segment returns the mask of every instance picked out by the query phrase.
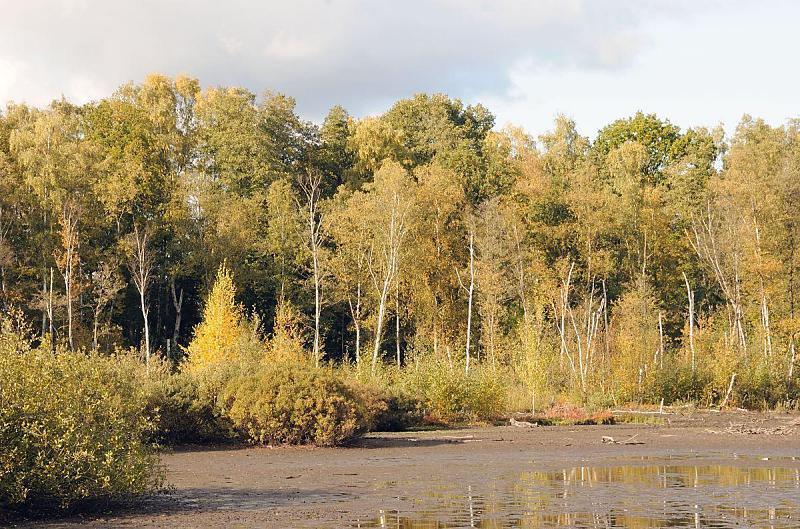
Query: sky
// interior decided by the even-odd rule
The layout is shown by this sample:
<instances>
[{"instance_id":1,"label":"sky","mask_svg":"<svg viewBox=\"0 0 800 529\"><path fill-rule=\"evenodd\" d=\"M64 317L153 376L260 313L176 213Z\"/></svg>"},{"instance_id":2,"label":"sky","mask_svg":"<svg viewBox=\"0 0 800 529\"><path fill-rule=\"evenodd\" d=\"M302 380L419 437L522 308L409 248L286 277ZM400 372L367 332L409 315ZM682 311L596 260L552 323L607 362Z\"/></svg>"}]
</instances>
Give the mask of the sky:
<instances>
[{"instance_id":1,"label":"sky","mask_svg":"<svg viewBox=\"0 0 800 529\"><path fill-rule=\"evenodd\" d=\"M150 72L196 76L204 86L243 86L258 94L270 90L294 96L301 116L319 122L331 106L341 104L356 117L379 114L397 100L421 92L441 92L469 103L484 103L497 117L497 125L517 124L536 136L550 129L557 114L570 116L584 135L593 136L604 124L639 111L654 113L683 127L724 125L730 133L745 112L777 125L800 115L799 2L791 0L407 0L251 0L0 0L0 108L10 101L42 106L61 95L78 104L108 96L122 83L141 80Z\"/></svg>"}]
</instances>

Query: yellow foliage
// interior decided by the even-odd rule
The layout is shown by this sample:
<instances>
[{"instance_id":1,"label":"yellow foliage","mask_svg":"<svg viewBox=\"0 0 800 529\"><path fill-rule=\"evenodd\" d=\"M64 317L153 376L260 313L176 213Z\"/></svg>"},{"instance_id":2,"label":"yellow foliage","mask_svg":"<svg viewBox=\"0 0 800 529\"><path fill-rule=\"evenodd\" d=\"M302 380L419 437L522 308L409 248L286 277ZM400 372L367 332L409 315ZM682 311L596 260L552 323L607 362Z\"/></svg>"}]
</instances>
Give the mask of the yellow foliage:
<instances>
[{"instance_id":1,"label":"yellow foliage","mask_svg":"<svg viewBox=\"0 0 800 529\"><path fill-rule=\"evenodd\" d=\"M276 310L274 332L267 348L267 353L264 358L265 363L272 364L281 362L291 364L311 363L311 356L304 350L302 333L299 323L301 316L290 302L283 300L279 304Z\"/></svg>"},{"instance_id":2,"label":"yellow foliage","mask_svg":"<svg viewBox=\"0 0 800 529\"><path fill-rule=\"evenodd\" d=\"M235 300L235 288L230 272L224 263L219 269L215 282L206 302L201 323L195 329L194 337L187 349L187 359L183 367L186 372L197 373L211 367L220 367L237 363L242 360L242 339L251 337L242 308Z\"/></svg>"}]
</instances>

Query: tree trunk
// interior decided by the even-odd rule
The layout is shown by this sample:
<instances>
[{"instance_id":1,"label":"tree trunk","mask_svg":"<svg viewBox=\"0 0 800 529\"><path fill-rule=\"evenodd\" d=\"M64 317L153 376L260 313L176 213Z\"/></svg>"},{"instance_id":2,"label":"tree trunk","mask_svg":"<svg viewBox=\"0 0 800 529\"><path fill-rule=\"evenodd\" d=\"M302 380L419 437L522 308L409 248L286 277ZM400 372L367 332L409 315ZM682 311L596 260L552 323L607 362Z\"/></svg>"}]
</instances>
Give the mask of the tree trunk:
<instances>
[{"instance_id":1,"label":"tree trunk","mask_svg":"<svg viewBox=\"0 0 800 529\"><path fill-rule=\"evenodd\" d=\"M384 280L383 288L382 288L379 301L378 314L376 325L375 337L372 361L372 373L374 374L376 369L381 346L383 327L383 323L386 307L386 303L388 295L388 291L390 286L391 276L387 275Z\"/></svg>"},{"instance_id":2,"label":"tree trunk","mask_svg":"<svg viewBox=\"0 0 800 529\"><path fill-rule=\"evenodd\" d=\"M180 294L176 296L175 281L173 276L170 283L171 294L172 300L176 313L172 339L172 344L177 347L181 324L183 299L183 288L180 289Z\"/></svg>"},{"instance_id":3,"label":"tree trunk","mask_svg":"<svg viewBox=\"0 0 800 529\"><path fill-rule=\"evenodd\" d=\"M99 322L100 308L99 304L95 306L93 321L93 340L92 342L93 346L93 350L98 351L98 332Z\"/></svg>"},{"instance_id":4,"label":"tree trunk","mask_svg":"<svg viewBox=\"0 0 800 529\"><path fill-rule=\"evenodd\" d=\"M469 287L466 287L461 280L460 275L458 275L458 279L461 286L466 292L468 296L467 318L466 331L465 356L465 372L468 373L470 368L471 344L472 312L474 289L474 233L471 229L469 240L469 266L470 278Z\"/></svg>"},{"instance_id":5,"label":"tree trunk","mask_svg":"<svg viewBox=\"0 0 800 529\"><path fill-rule=\"evenodd\" d=\"M348 301L355 330L355 352L356 366L360 368L361 362L361 324L360 320L361 316L361 284L360 280L357 284L355 305L353 302L352 297L348 294Z\"/></svg>"},{"instance_id":6,"label":"tree trunk","mask_svg":"<svg viewBox=\"0 0 800 529\"><path fill-rule=\"evenodd\" d=\"M319 365L321 355L320 352L320 330L321 308L321 291L320 276L317 249L315 245L312 258L313 260L314 286L315 293L314 332L313 352L317 368Z\"/></svg>"},{"instance_id":7,"label":"tree trunk","mask_svg":"<svg viewBox=\"0 0 800 529\"><path fill-rule=\"evenodd\" d=\"M308 247L311 253L314 288L314 325L313 354L317 367L321 359L321 341L320 330L322 295L322 281L319 258L319 251L321 243L321 224L320 213L318 209L322 177L321 173L308 171L299 180L299 184L305 196L306 203L304 208L298 203L298 208L306 210L308 235Z\"/></svg>"},{"instance_id":8,"label":"tree trunk","mask_svg":"<svg viewBox=\"0 0 800 529\"><path fill-rule=\"evenodd\" d=\"M131 248L132 254L130 257L129 268L139 295L140 307L143 318L143 328L145 353L145 357L148 367L151 355L148 315L147 293L150 286L154 263L152 254L149 247L149 235L147 230L140 230L136 225L132 234Z\"/></svg>"},{"instance_id":9,"label":"tree trunk","mask_svg":"<svg viewBox=\"0 0 800 529\"><path fill-rule=\"evenodd\" d=\"M396 326L395 330L396 348L396 363L398 368L402 367L401 366L401 358L400 335L400 315L399 292L399 277L395 282L395 302L396 300L395 309L395 320Z\"/></svg>"},{"instance_id":10,"label":"tree trunk","mask_svg":"<svg viewBox=\"0 0 800 529\"><path fill-rule=\"evenodd\" d=\"M47 308L48 314L49 325L49 329L51 345L51 351L54 355L56 352L56 332L53 319L53 288L54 276L53 269L51 266L50 270L50 274L49 295Z\"/></svg>"},{"instance_id":11,"label":"tree trunk","mask_svg":"<svg viewBox=\"0 0 800 529\"><path fill-rule=\"evenodd\" d=\"M690 286L686 273L684 271L683 275L687 291L688 307L689 329L689 345L691 357L691 369L694 374L696 367L696 357L694 343L694 294Z\"/></svg>"},{"instance_id":12,"label":"tree trunk","mask_svg":"<svg viewBox=\"0 0 800 529\"><path fill-rule=\"evenodd\" d=\"M145 353L146 363L149 367L151 353L150 350L149 322L148 321L148 310L147 308L144 289L140 289L140 298L141 310L143 318L144 324L143 331L144 335Z\"/></svg>"}]
</instances>

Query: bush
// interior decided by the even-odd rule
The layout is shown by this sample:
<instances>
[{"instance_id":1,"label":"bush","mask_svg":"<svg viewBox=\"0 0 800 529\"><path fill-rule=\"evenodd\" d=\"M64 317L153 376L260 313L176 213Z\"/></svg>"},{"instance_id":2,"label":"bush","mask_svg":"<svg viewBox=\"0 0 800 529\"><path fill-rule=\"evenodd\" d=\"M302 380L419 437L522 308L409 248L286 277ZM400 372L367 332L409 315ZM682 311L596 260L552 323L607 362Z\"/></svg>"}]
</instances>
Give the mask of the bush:
<instances>
[{"instance_id":1,"label":"bush","mask_svg":"<svg viewBox=\"0 0 800 529\"><path fill-rule=\"evenodd\" d=\"M24 510L35 507L38 512L72 508L85 503L114 501L149 492L160 486L163 476L156 457L144 442L154 423L145 411L146 396L135 370L144 368L134 359L111 357L65 352L56 355L40 350L21 350L18 346L11 349L0 346L0 510ZM3 338L2 346L11 342Z\"/></svg>"},{"instance_id":2,"label":"bush","mask_svg":"<svg viewBox=\"0 0 800 529\"><path fill-rule=\"evenodd\" d=\"M692 371L690 364L683 362L678 358L669 358L668 368L656 370L649 380L645 398L650 403L659 403L663 398L665 404L672 404L678 402L700 402L708 399L708 389L711 384L710 375L704 370L698 368Z\"/></svg>"},{"instance_id":3,"label":"bush","mask_svg":"<svg viewBox=\"0 0 800 529\"><path fill-rule=\"evenodd\" d=\"M407 393L419 396L424 402L427 420L434 423L449 423L453 422L495 419L505 413L507 397L505 387L498 372L484 366L476 366L467 374L462 365L451 366L446 362L430 357L422 357L415 360L413 367L406 371L404 383Z\"/></svg>"},{"instance_id":4,"label":"bush","mask_svg":"<svg viewBox=\"0 0 800 529\"><path fill-rule=\"evenodd\" d=\"M231 421L221 414L221 410L216 401L216 397L205 390L195 376L187 373L177 373L164 376L151 381L148 385L148 400L147 407L148 413L156 418L156 427L151 440L158 443L169 445L219 443L230 441L235 437Z\"/></svg>"},{"instance_id":5,"label":"bush","mask_svg":"<svg viewBox=\"0 0 800 529\"><path fill-rule=\"evenodd\" d=\"M610 410L599 410L592 412L583 407L567 403L559 403L552 406L539 415L529 417L526 420L537 423L541 425L595 425L614 424L614 418Z\"/></svg>"},{"instance_id":6,"label":"bush","mask_svg":"<svg viewBox=\"0 0 800 529\"><path fill-rule=\"evenodd\" d=\"M224 391L222 399L227 413L236 428L251 442L257 444L314 444L322 446L334 446L348 442L366 431L368 425L366 410L353 391L346 386L333 372L304 365L278 363L263 367L257 373L240 376L231 380Z\"/></svg>"},{"instance_id":7,"label":"bush","mask_svg":"<svg viewBox=\"0 0 800 529\"><path fill-rule=\"evenodd\" d=\"M363 404L366 411L368 430L373 431L402 431L423 424L424 414L424 406L421 401L396 388L390 389L385 389L377 386L351 382L351 387Z\"/></svg>"}]
</instances>

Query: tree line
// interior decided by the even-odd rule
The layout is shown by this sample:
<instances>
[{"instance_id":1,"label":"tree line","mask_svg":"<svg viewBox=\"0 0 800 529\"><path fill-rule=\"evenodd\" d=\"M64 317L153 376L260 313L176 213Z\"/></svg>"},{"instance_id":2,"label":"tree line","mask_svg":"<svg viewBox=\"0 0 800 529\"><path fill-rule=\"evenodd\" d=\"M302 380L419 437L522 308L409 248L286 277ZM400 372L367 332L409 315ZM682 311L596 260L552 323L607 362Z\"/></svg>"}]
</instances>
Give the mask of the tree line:
<instances>
[{"instance_id":1,"label":"tree line","mask_svg":"<svg viewBox=\"0 0 800 529\"><path fill-rule=\"evenodd\" d=\"M489 110L438 94L400 100L381 116L356 119L336 105L319 126L298 117L293 98L269 92L260 97L240 87L202 87L194 78L151 75L140 84L126 84L106 99L78 106L62 99L43 109L10 103L0 117L0 280L3 309L20 308L35 324L41 343L96 350L135 346L145 360L157 355L179 362L202 315L203 302L221 265L230 271L241 303L267 336L290 324L277 315L293 314L314 363L347 362L372 372L388 362L402 367L427 354L467 372L476 364L510 370L534 395L570 390L585 397L596 390L615 399L700 398L726 401L734 387L746 398L776 403L796 397L798 316L796 311L800 181L800 121L775 127L745 115L731 137L718 128L683 129L654 115L641 113L607 124L593 141L577 132L574 121L558 116L551 131L535 138L515 127L498 129Z\"/></svg>"}]
</instances>

